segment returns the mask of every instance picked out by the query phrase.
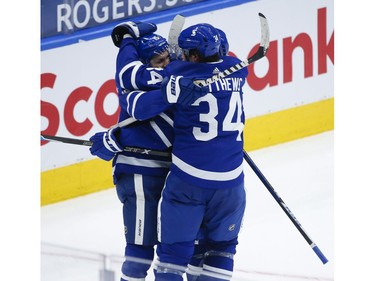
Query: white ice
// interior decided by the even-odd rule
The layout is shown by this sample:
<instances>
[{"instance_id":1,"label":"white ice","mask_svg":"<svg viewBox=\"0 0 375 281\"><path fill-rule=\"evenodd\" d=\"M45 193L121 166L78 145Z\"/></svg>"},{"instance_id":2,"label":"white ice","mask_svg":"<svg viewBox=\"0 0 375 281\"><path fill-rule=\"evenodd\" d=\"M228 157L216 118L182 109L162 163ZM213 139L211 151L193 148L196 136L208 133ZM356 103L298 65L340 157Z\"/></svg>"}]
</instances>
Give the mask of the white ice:
<instances>
[{"instance_id":1,"label":"white ice","mask_svg":"<svg viewBox=\"0 0 375 281\"><path fill-rule=\"evenodd\" d=\"M250 156L300 223L306 232L328 259L328 263L324 265L249 166L244 162L247 192L247 209L239 240L235 262L234 280L260 281L265 280L272 281L333 280L334 264L334 182L333 130L321 134L250 152ZM112 188L108 190L50 205L41 208L41 240L42 244L41 277L42 281L87 280L94 281L99 280L99 273L86 264L82 264L64 252L68 257L64 263L56 263L53 252L57 250L47 245L51 244L103 254L118 260L107 266L116 272L116 281L119 277L124 244L121 205L117 198L115 190ZM64 266L68 267L74 274L68 273L64 274ZM90 262L90 253L85 253L85 259ZM151 271L147 280L153 280Z\"/></svg>"}]
</instances>

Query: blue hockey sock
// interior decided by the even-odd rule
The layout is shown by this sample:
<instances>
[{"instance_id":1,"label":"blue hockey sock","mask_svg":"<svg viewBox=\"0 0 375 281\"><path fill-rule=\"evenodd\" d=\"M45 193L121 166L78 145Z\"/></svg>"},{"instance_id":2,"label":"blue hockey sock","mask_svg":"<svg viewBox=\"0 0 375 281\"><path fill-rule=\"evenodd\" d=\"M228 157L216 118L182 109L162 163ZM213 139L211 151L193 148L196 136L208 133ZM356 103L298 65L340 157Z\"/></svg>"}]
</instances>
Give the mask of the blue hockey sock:
<instances>
[{"instance_id":1,"label":"blue hockey sock","mask_svg":"<svg viewBox=\"0 0 375 281\"><path fill-rule=\"evenodd\" d=\"M159 244L157 250L159 260L156 265L155 271L155 281L183 281L183 275L192 256L194 251L194 241L190 241L188 242L182 242L170 244Z\"/></svg>"},{"instance_id":2,"label":"blue hockey sock","mask_svg":"<svg viewBox=\"0 0 375 281\"><path fill-rule=\"evenodd\" d=\"M230 241L216 242L209 242L209 249L205 254L203 270L197 281L217 281L230 280L233 272L234 262L233 258L236 251L237 239L234 239Z\"/></svg>"},{"instance_id":3,"label":"blue hockey sock","mask_svg":"<svg viewBox=\"0 0 375 281\"><path fill-rule=\"evenodd\" d=\"M131 244L127 244L125 251L125 260L122 266L122 274L121 281L130 280L136 280L143 281L147 275L147 272L151 265L153 260L154 254L154 246L147 246Z\"/></svg>"},{"instance_id":4,"label":"blue hockey sock","mask_svg":"<svg viewBox=\"0 0 375 281\"><path fill-rule=\"evenodd\" d=\"M197 281L203 269L204 257L206 250L206 245L204 244L195 244L193 257L191 259L188 265L188 268L186 272L187 280L190 281Z\"/></svg>"}]
</instances>

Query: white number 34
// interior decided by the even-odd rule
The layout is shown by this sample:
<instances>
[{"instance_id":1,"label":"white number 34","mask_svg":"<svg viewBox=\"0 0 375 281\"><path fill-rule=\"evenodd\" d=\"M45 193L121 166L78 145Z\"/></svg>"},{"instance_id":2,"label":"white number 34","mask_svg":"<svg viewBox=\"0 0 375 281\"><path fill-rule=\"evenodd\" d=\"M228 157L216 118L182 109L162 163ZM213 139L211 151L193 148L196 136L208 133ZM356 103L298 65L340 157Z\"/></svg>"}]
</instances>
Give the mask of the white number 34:
<instances>
[{"instance_id":1,"label":"white number 34","mask_svg":"<svg viewBox=\"0 0 375 281\"><path fill-rule=\"evenodd\" d=\"M218 130L219 122L215 119L218 114L218 108L217 99L210 93L196 100L191 106L198 106L202 102L207 102L209 107L209 113L201 113L199 117L200 122L204 122L208 124L208 131L202 131L202 129L198 127L193 127L193 134L196 139L202 141L208 141L218 136ZM233 92L231 96L229 107L227 114L226 114L222 124L222 131L238 131L237 141L241 141L242 131L243 133L244 125L241 120L242 110L242 101L239 92Z\"/></svg>"}]
</instances>

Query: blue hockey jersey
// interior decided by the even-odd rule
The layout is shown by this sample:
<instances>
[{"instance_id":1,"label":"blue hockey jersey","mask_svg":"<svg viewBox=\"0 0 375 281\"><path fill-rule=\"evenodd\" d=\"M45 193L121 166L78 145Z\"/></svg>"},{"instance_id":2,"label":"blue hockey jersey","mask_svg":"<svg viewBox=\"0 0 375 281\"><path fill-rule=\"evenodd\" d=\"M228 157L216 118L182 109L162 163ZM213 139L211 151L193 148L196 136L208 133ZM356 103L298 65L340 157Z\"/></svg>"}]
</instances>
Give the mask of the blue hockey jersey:
<instances>
[{"instance_id":1,"label":"blue hockey jersey","mask_svg":"<svg viewBox=\"0 0 375 281\"><path fill-rule=\"evenodd\" d=\"M129 92L134 90L141 89L146 91L159 88L164 75L164 70L161 68L153 68L148 65L144 65L139 58L136 47L136 41L131 38L124 38L121 44L116 63L116 72L115 79L119 97L121 112L120 110L119 122L129 118L136 109L142 111L146 107L150 110L152 107L157 108L158 114L145 119L135 117L140 120L121 129L120 144L124 146L140 147L157 150L166 151L170 149L173 141L173 111L167 110L168 106L164 103L152 104L147 103L147 101L138 103L135 101L141 97L142 91L136 95L132 94L136 96L132 103L132 107L128 107L128 103L122 101L131 98ZM147 175L156 175L165 176L169 171L171 161L170 157L153 156L128 152L122 152L117 154L113 160L113 171L115 184L120 174L130 174L135 173Z\"/></svg>"},{"instance_id":2,"label":"blue hockey jersey","mask_svg":"<svg viewBox=\"0 0 375 281\"><path fill-rule=\"evenodd\" d=\"M170 106L174 114L174 138L171 171L185 181L198 186L209 188L221 188L238 185L243 179L243 133L245 118L243 108L243 88L248 72L246 67L209 85L209 93L195 101L191 106L184 107L178 104ZM226 56L216 63L196 63L181 61L171 62L165 69L164 75L179 75L196 79L205 79L240 62L237 58ZM163 104L163 99L160 90L143 93L142 98L149 103ZM141 111L135 110L130 113L136 118L146 119L151 117L156 113L155 108L149 110L145 108ZM132 97L124 101L124 106L132 108L135 101L139 103L143 100Z\"/></svg>"}]
</instances>

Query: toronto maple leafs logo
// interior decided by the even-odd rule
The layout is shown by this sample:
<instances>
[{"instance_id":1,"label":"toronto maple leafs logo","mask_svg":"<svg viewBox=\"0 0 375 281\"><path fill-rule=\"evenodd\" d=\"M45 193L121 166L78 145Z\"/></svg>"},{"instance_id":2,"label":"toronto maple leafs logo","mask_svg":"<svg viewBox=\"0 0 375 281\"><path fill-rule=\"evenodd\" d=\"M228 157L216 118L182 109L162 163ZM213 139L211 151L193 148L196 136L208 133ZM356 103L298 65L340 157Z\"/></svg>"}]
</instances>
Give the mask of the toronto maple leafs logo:
<instances>
[{"instance_id":1,"label":"toronto maple leafs logo","mask_svg":"<svg viewBox=\"0 0 375 281\"><path fill-rule=\"evenodd\" d=\"M198 28L197 26L196 28L192 30L191 36L196 36Z\"/></svg>"}]
</instances>

